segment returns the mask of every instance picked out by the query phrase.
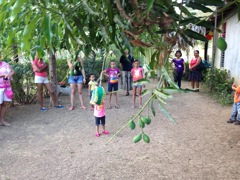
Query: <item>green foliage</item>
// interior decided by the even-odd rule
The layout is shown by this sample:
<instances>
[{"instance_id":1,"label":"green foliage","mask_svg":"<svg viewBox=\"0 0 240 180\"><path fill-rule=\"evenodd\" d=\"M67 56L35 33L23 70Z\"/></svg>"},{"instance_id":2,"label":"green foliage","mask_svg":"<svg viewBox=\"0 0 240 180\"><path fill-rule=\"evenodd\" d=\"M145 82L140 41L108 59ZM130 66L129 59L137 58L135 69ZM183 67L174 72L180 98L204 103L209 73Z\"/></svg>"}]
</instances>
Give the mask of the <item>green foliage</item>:
<instances>
[{"instance_id":1,"label":"green foliage","mask_svg":"<svg viewBox=\"0 0 240 180\"><path fill-rule=\"evenodd\" d=\"M15 102L23 104L32 103L36 98L36 93L37 91L36 86L34 83L34 74L32 70L31 63L32 62L27 62L23 64L17 63L10 63L15 72L15 74L11 83L12 83L12 87L14 92L14 102Z\"/></svg>"},{"instance_id":2,"label":"green foliage","mask_svg":"<svg viewBox=\"0 0 240 180\"><path fill-rule=\"evenodd\" d=\"M232 85L234 81L234 79L232 78L230 78L229 74L226 70L222 70L215 68L213 73L212 75L211 69L208 69L205 74L204 85L209 91L212 86L211 98L212 97L214 97L217 101L223 105L228 105L233 103ZM212 79L213 76L213 81Z\"/></svg>"}]
</instances>

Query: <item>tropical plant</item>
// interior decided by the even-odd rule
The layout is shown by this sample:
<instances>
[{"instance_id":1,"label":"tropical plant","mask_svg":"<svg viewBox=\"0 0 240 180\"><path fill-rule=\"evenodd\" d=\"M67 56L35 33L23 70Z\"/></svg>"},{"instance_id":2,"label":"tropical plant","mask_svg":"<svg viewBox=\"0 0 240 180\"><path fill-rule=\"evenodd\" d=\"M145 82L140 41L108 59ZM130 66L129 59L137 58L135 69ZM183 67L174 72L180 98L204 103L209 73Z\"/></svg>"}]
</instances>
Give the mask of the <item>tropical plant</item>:
<instances>
[{"instance_id":1,"label":"tropical plant","mask_svg":"<svg viewBox=\"0 0 240 180\"><path fill-rule=\"evenodd\" d=\"M157 71L159 75L159 81L155 88L151 90L147 90L142 94L151 93L150 98L143 107L151 106L153 115L155 116L154 101L158 102L161 108L160 109L166 116L170 117L163 105L166 99L171 98L168 92L178 91L178 87L171 79L167 71L171 69L168 61L170 53L175 45L184 50L189 45L193 45L195 40L208 41L205 37L206 28L213 29L213 24L208 21L209 15L204 16L205 13L210 13L211 16L229 6L233 4L239 4L239 0L233 0L227 5L221 0L182 0L181 2L173 0L150 0L146 1L142 0L121 1L101 0L92 1L80 0L39 0L35 1L23 0L8 0L4 1L0 1L1 19L0 17L0 44L5 55L14 44L18 49L19 53L25 52L29 54L33 48L38 52L39 56L43 56L46 49L50 56L51 73L56 68L54 52L63 48L70 51L74 49L76 56L81 49L87 57L93 51L104 48L106 56L109 51L112 44L123 53L124 47L134 51L135 47L144 56L151 69L152 78ZM200 16L193 13L189 10L190 8L202 11ZM220 7L217 12L207 6ZM141 110L136 117L142 117ZM147 83L146 78L140 83ZM140 128L144 127L140 121ZM52 80L56 81L56 77Z\"/></svg>"}]
</instances>

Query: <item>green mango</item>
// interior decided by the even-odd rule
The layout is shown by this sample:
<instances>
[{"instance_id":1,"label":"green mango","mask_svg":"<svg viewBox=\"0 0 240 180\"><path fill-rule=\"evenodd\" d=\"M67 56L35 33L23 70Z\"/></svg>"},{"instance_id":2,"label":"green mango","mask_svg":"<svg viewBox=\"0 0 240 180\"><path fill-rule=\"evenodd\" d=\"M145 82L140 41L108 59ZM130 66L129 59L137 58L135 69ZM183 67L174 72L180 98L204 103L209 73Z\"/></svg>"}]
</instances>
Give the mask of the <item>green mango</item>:
<instances>
[{"instance_id":1,"label":"green mango","mask_svg":"<svg viewBox=\"0 0 240 180\"><path fill-rule=\"evenodd\" d=\"M139 142L142 138L142 133L141 133L137 135L133 138L133 142L135 143Z\"/></svg>"},{"instance_id":2,"label":"green mango","mask_svg":"<svg viewBox=\"0 0 240 180\"><path fill-rule=\"evenodd\" d=\"M150 117L141 116L141 118L142 122L148 125L152 122L151 121Z\"/></svg>"},{"instance_id":3,"label":"green mango","mask_svg":"<svg viewBox=\"0 0 240 180\"><path fill-rule=\"evenodd\" d=\"M134 121L132 119L131 122L130 120L128 124L131 130L134 130L136 126Z\"/></svg>"},{"instance_id":4,"label":"green mango","mask_svg":"<svg viewBox=\"0 0 240 180\"><path fill-rule=\"evenodd\" d=\"M146 134L143 134L143 140L147 143L151 142L150 141L149 135L148 137Z\"/></svg>"},{"instance_id":5,"label":"green mango","mask_svg":"<svg viewBox=\"0 0 240 180\"><path fill-rule=\"evenodd\" d=\"M74 76L74 74L73 70L70 70L69 74L70 76Z\"/></svg>"},{"instance_id":6,"label":"green mango","mask_svg":"<svg viewBox=\"0 0 240 180\"><path fill-rule=\"evenodd\" d=\"M77 74L77 70L75 70L73 72L75 76Z\"/></svg>"},{"instance_id":7,"label":"green mango","mask_svg":"<svg viewBox=\"0 0 240 180\"><path fill-rule=\"evenodd\" d=\"M217 44L218 49L222 50L220 51L225 51L227 48L227 44L224 38L220 37L219 39L218 37Z\"/></svg>"},{"instance_id":8,"label":"green mango","mask_svg":"<svg viewBox=\"0 0 240 180\"><path fill-rule=\"evenodd\" d=\"M138 123L139 127L144 128L145 127L145 123L141 120L141 117L138 121Z\"/></svg>"}]
</instances>

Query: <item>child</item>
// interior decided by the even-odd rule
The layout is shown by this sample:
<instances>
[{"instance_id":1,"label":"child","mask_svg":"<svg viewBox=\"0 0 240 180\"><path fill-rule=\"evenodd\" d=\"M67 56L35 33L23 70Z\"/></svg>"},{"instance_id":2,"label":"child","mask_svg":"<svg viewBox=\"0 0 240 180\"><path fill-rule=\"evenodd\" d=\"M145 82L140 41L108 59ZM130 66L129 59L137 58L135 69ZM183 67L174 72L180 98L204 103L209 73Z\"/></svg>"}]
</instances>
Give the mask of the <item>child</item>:
<instances>
[{"instance_id":1,"label":"child","mask_svg":"<svg viewBox=\"0 0 240 180\"><path fill-rule=\"evenodd\" d=\"M110 64L110 68L107 68L107 69L103 71L103 74L107 76L108 78L108 92L110 93L109 98L109 104L107 108L110 109L111 109L111 98L113 93L114 93L115 97L115 108L117 109L119 108L118 103L117 90L118 92L118 78L120 74L121 74L119 69L115 67L117 66L116 65L115 61L111 61ZM112 93L113 90L114 92Z\"/></svg>"},{"instance_id":2,"label":"child","mask_svg":"<svg viewBox=\"0 0 240 180\"><path fill-rule=\"evenodd\" d=\"M235 92L234 99L234 103L232 107L232 114L230 118L227 122L228 123L234 123L236 125L240 125L240 86L237 87L235 83L234 85L233 83L232 88Z\"/></svg>"},{"instance_id":3,"label":"child","mask_svg":"<svg viewBox=\"0 0 240 180\"><path fill-rule=\"evenodd\" d=\"M138 81L137 80L143 79L143 68L141 68L139 67L140 63L139 60L135 60L133 64L134 68L131 71L131 72L133 79L133 103L132 108L135 108L136 107L135 103L136 99L136 94L138 94L139 98L139 108L142 108L142 95L141 97L142 85L134 82Z\"/></svg>"},{"instance_id":4,"label":"child","mask_svg":"<svg viewBox=\"0 0 240 180\"><path fill-rule=\"evenodd\" d=\"M88 84L88 90L90 98L90 101L92 97L92 93L96 86L97 86L97 82L95 80L95 75L90 75L90 80ZM92 112L94 109L94 105L92 105L91 110Z\"/></svg>"},{"instance_id":5,"label":"child","mask_svg":"<svg viewBox=\"0 0 240 180\"><path fill-rule=\"evenodd\" d=\"M109 134L109 132L105 130L105 109L104 102L100 105L95 104L94 107L94 112L96 127L96 137L99 137L100 135L99 131L99 127L100 123L102 126L102 130L103 128L102 133L105 134Z\"/></svg>"},{"instance_id":6,"label":"child","mask_svg":"<svg viewBox=\"0 0 240 180\"><path fill-rule=\"evenodd\" d=\"M186 68L185 67L184 59L180 57L182 56L182 54L180 50L177 50L175 54L176 59L175 57L172 61L173 64L174 62L174 80L178 85L179 88L181 88L181 82L183 74L184 73Z\"/></svg>"}]
</instances>

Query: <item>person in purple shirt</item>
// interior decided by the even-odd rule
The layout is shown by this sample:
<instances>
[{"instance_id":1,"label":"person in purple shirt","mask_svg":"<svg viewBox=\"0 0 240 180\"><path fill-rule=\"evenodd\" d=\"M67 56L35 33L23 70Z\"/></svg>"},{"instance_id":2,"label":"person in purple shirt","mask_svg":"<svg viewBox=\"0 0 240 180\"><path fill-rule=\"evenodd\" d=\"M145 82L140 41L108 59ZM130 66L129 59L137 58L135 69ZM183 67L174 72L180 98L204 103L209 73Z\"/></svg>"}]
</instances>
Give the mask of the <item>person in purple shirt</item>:
<instances>
[{"instance_id":1,"label":"person in purple shirt","mask_svg":"<svg viewBox=\"0 0 240 180\"><path fill-rule=\"evenodd\" d=\"M109 104L107 108L110 109L111 109L111 99L113 93L115 96L115 108L117 109L119 108L118 103L117 90L118 92L118 78L121 73L120 74L120 70L116 67L116 63L115 61L111 61L110 64L110 68L107 68L107 69L103 71L103 74L107 76L108 78L108 91L110 95L109 96Z\"/></svg>"},{"instance_id":2,"label":"person in purple shirt","mask_svg":"<svg viewBox=\"0 0 240 180\"><path fill-rule=\"evenodd\" d=\"M176 59L175 57L172 61L173 64L174 62L174 80L178 85L180 89L181 87L181 82L183 74L184 72L185 74L185 68L186 70L184 60L185 59L181 58L182 54L180 50L177 50L175 54Z\"/></svg>"}]
</instances>

